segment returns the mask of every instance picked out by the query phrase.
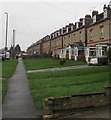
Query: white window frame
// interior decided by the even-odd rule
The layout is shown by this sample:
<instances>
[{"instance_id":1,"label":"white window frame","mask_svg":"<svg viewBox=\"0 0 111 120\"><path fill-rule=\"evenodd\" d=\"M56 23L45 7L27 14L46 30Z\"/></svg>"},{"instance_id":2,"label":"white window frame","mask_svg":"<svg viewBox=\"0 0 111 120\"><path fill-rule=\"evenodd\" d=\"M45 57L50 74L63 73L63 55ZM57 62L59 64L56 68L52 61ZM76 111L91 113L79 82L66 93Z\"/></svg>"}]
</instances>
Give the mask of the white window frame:
<instances>
[{"instance_id":1,"label":"white window frame","mask_svg":"<svg viewBox=\"0 0 111 120\"><path fill-rule=\"evenodd\" d=\"M80 40L82 41L82 32L80 32L79 35Z\"/></svg>"},{"instance_id":2,"label":"white window frame","mask_svg":"<svg viewBox=\"0 0 111 120\"><path fill-rule=\"evenodd\" d=\"M90 34L90 40L93 40L93 31L91 29Z\"/></svg>"},{"instance_id":3,"label":"white window frame","mask_svg":"<svg viewBox=\"0 0 111 120\"><path fill-rule=\"evenodd\" d=\"M100 38L104 38L104 27L101 27L100 30Z\"/></svg>"}]
</instances>

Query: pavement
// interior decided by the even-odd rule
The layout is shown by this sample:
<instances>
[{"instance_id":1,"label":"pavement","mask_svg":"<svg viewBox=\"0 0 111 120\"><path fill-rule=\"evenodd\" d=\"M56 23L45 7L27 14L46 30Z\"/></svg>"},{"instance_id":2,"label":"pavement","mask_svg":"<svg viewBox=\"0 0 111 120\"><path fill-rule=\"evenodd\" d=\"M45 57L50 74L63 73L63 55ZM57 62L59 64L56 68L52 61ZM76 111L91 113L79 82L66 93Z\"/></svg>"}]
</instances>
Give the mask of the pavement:
<instances>
[{"instance_id":1,"label":"pavement","mask_svg":"<svg viewBox=\"0 0 111 120\"><path fill-rule=\"evenodd\" d=\"M52 68L45 69L31 70L26 71L29 73L37 72L41 72L54 71L65 70L76 69L83 68L96 67L94 66L83 65L80 65L76 66L70 66L66 67Z\"/></svg>"},{"instance_id":2,"label":"pavement","mask_svg":"<svg viewBox=\"0 0 111 120\"><path fill-rule=\"evenodd\" d=\"M16 70L14 74L8 81L8 91L5 98L4 103L2 107L2 117L5 118L37 118L41 115L41 111L40 110L36 110L36 109L34 105L32 97L30 91L27 77L24 65L22 59L18 59L18 63L19 62L16 68Z\"/></svg>"}]
</instances>

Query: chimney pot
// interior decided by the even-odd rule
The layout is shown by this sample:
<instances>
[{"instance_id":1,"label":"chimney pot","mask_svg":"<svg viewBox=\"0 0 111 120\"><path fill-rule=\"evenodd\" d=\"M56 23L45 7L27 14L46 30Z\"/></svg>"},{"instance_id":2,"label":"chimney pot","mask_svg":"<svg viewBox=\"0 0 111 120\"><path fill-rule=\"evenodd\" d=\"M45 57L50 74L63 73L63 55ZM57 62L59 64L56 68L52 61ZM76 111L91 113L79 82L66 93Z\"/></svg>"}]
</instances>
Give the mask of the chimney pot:
<instances>
[{"instance_id":1,"label":"chimney pot","mask_svg":"<svg viewBox=\"0 0 111 120\"><path fill-rule=\"evenodd\" d=\"M91 16L92 15L86 15L85 18L89 18L90 20Z\"/></svg>"},{"instance_id":2,"label":"chimney pot","mask_svg":"<svg viewBox=\"0 0 111 120\"><path fill-rule=\"evenodd\" d=\"M82 22L83 22L83 18L80 18L79 21Z\"/></svg>"},{"instance_id":3,"label":"chimney pot","mask_svg":"<svg viewBox=\"0 0 111 120\"><path fill-rule=\"evenodd\" d=\"M94 15L98 15L98 11L94 10L92 13L92 18Z\"/></svg>"}]
</instances>

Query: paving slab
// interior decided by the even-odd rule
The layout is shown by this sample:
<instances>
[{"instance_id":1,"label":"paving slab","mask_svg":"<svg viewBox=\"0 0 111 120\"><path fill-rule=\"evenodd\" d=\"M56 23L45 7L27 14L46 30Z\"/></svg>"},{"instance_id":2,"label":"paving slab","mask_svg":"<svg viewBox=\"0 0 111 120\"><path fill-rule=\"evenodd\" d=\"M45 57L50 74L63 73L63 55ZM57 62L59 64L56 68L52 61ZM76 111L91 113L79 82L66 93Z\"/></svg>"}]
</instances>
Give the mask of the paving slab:
<instances>
[{"instance_id":1,"label":"paving slab","mask_svg":"<svg viewBox=\"0 0 111 120\"><path fill-rule=\"evenodd\" d=\"M2 107L2 117L5 118L37 118L41 115L41 111L40 110L36 110L35 106L34 105L32 97L30 92L29 85L29 81L28 81L24 65L22 59L18 59L18 64L16 68L16 70L14 74L8 81L8 91L5 98L4 103Z\"/></svg>"}]
</instances>

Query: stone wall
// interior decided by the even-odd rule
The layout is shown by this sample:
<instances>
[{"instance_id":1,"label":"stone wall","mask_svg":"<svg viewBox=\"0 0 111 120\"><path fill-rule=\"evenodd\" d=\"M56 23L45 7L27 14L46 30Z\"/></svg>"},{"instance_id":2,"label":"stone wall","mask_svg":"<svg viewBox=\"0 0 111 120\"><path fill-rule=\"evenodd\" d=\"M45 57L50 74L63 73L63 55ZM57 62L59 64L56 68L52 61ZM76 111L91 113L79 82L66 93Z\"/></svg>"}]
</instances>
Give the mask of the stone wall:
<instances>
[{"instance_id":1,"label":"stone wall","mask_svg":"<svg viewBox=\"0 0 111 120\"><path fill-rule=\"evenodd\" d=\"M104 106L110 103L109 102L110 97L109 97L111 94L111 87L105 87L105 92L92 93L82 94L77 94L75 95L62 97L54 98L53 97L45 99L44 102L44 114L47 115L51 115L56 114L63 111L64 113L64 111L67 112L65 111L75 110L83 108L95 107Z\"/></svg>"}]
</instances>

